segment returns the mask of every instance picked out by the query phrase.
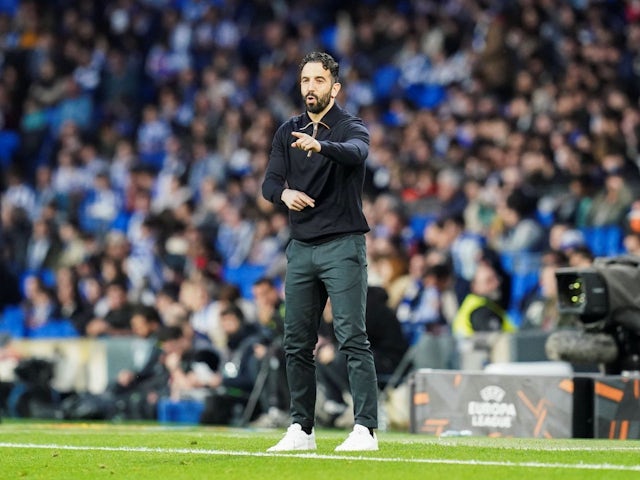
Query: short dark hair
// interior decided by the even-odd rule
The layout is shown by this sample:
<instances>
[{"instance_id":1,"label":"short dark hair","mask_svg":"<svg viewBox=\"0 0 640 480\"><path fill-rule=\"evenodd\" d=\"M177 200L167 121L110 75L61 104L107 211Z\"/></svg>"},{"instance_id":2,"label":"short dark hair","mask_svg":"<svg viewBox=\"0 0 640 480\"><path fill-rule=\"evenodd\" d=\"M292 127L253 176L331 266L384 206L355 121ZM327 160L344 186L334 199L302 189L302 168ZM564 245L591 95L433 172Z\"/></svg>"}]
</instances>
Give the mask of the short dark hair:
<instances>
[{"instance_id":1,"label":"short dark hair","mask_svg":"<svg viewBox=\"0 0 640 480\"><path fill-rule=\"evenodd\" d=\"M231 304L221 310L220 314L221 318L223 316L231 315L237 318L240 323L244 323L245 319L244 313L242 311L236 304Z\"/></svg>"},{"instance_id":2,"label":"short dark hair","mask_svg":"<svg viewBox=\"0 0 640 480\"><path fill-rule=\"evenodd\" d=\"M162 321L158 311L156 308L150 305L142 304L136 304L133 309L133 315L140 315L145 318L146 322L151 324L155 323L156 324L161 325Z\"/></svg>"},{"instance_id":3,"label":"short dark hair","mask_svg":"<svg viewBox=\"0 0 640 480\"><path fill-rule=\"evenodd\" d=\"M157 338L160 343L179 339L183 337L184 333L181 327L177 326L162 326L159 330L157 334Z\"/></svg>"},{"instance_id":4,"label":"short dark hair","mask_svg":"<svg viewBox=\"0 0 640 480\"><path fill-rule=\"evenodd\" d=\"M329 71L332 77L334 83L339 82L339 64L330 54L323 52L313 51L315 52L308 53L302 60L299 66L299 70L298 75L300 77L301 72L304 67L307 63L321 63L324 68Z\"/></svg>"}]
</instances>

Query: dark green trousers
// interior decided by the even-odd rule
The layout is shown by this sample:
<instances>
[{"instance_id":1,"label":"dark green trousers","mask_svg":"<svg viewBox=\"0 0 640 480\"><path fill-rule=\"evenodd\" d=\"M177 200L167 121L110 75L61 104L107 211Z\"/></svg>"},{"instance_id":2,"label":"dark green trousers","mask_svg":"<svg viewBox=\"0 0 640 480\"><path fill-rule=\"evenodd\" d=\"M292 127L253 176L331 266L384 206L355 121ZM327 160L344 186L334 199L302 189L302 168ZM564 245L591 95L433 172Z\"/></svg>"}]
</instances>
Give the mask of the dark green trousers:
<instances>
[{"instance_id":1,"label":"dark green trousers","mask_svg":"<svg viewBox=\"0 0 640 480\"><path fill-rule=\"evenodd\" d=\"M288 383L290 388L292 421L306 427L314 426L316 394L316 376L314 354L322 312L329 297L331 301L334 329L340 351L346 355L350 388L354 403L355 422L370 428L377 428L377 382L373 357L366 331L365 317L367 286L366 248L364 235L357 234L343 237L318 245L314 245L292 240L287 248L288 265L285 280L285 325L284 342Z\"/></svg>"}]
</instances>

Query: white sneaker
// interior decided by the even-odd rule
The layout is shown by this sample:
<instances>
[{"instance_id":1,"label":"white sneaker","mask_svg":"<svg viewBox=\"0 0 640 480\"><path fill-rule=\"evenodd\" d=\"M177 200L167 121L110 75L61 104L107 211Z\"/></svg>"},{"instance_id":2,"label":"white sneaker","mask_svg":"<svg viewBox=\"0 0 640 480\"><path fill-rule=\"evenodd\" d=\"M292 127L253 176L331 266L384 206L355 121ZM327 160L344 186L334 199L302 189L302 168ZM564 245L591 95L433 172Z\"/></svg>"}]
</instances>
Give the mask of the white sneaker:
<instances>
[{"instance_id":1,"label":"white sneaker","mask_svg":"<svg viewBox=\"0 0 640 480\"><path fill-rule=\"evenodd\" d=\"M290 425L283 437L277 444L269 448L266 452L295 451L316 450L316 444L314 431L310 434L306 434L302 429L300 424L295 423Z\"/></svg>"},{"instance_id":2,"label":"white sneaker","mask_svg":"<svg viewBox=\"0 0 640 480\"><path fill-rule=\"evenodd\" d=\"M378 442L376 434L371 435L368 428L358 424L355 424L352 431L344 442L335 448L335 451L374 451L378 450Z\"/></svg>"}]
</instances>

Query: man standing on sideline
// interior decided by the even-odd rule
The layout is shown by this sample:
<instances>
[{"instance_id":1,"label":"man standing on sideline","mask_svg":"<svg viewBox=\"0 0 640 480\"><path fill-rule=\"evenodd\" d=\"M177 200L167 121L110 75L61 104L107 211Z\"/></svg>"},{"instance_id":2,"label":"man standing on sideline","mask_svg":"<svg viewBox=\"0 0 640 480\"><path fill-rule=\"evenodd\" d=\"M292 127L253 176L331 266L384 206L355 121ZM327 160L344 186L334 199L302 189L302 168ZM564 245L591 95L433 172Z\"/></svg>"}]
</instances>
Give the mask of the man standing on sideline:
<instances>
[{"instance_id":1,"label":"man standing on sideline","mask_svg":"<svg viewBox=\"0 0 640 480\"><path fill-rule=\"evenodd\" d=\"M352 433L335 451L378 450L378 442L374 431L377 427L377 382L373 358L365 326L367 271L364 234L370 230L362 211L362 194L366 161L369 145L369 134L362 120L349 114L334 102L340 90L338 63L327 53L314 52L305 56L300 65L299 81L306 112L287 120L276 132L262 189L263 196L270 202L287 205L292 238L286 249L287 267L285 282L285 301L284 342L287 375L290 390L292 423L283 438L267 451L315 450L314 420L316 396L316 378L314 354L322 312L330 297L334 316L334 328L340 351L346 355L351 393L354 401L355 424Z\"/></svg>"}]
</instances>

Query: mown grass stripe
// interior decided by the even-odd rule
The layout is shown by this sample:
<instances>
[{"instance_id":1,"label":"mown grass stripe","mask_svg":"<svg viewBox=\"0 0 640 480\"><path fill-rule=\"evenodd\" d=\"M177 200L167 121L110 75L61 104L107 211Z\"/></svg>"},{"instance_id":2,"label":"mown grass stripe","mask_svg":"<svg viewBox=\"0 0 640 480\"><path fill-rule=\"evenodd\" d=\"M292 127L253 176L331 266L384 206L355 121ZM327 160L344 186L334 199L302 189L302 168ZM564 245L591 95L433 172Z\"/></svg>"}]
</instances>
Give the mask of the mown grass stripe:
<instances>
[{"instance_id":1,"label":"mown grass stripe","mask_svg":"<svg viewBox=\"0 0 640 480\"><path fill-rule=\"evenodd\" d=\"M391 463L410 463L479 466L493 466L498 467L556 469L585 470L640 471L640 465L633 466L609 464L563 463L521 462L497 461L484 461L424 458L400 458L370 457L346 455L332 455L309 453L275 453L202 449L164 448L138 447L77 446L71 445L49 444L20 443L0 442L0 448L11 449L42 449L53 450L86 451L121 452L130 453L146 453L229 456L302 458L314 460L340 460Z\"/></svg>"}]
</instances>

